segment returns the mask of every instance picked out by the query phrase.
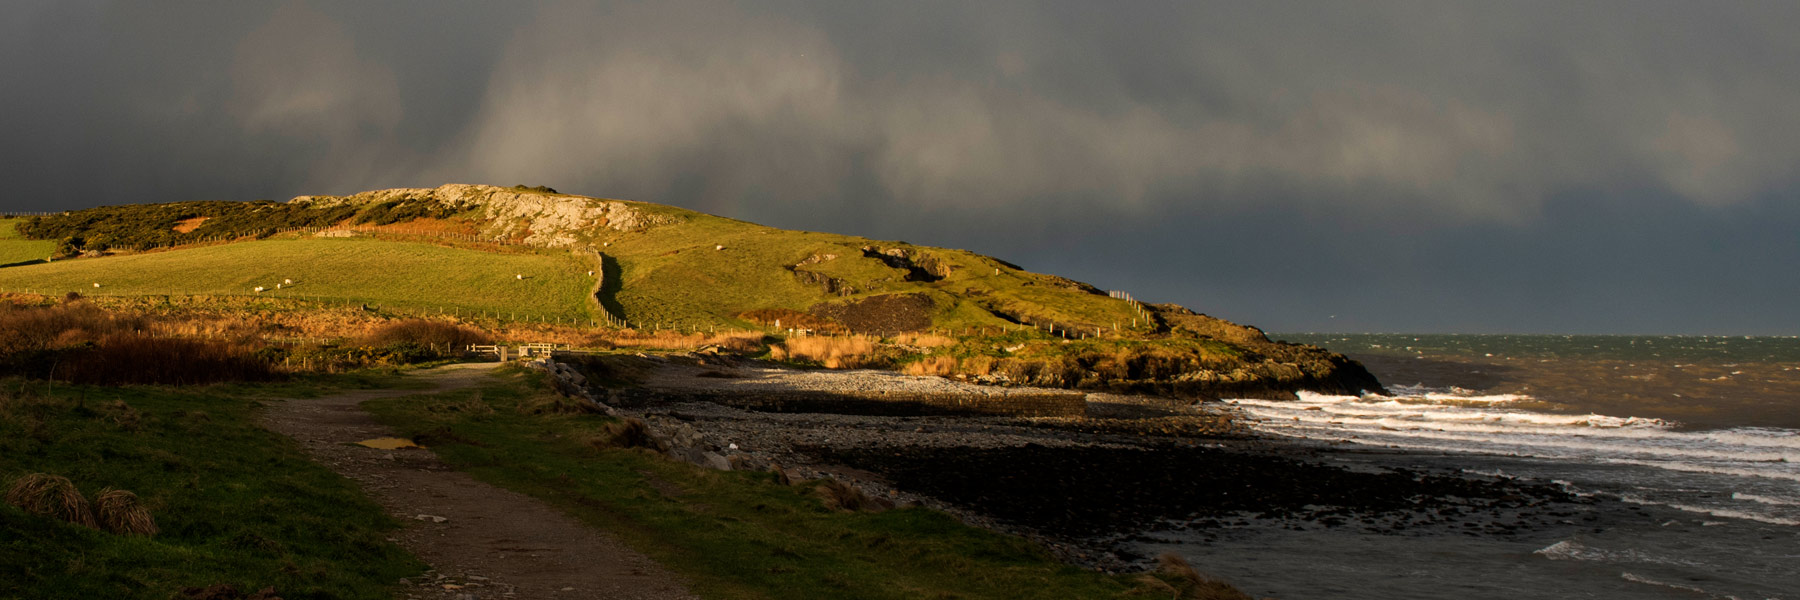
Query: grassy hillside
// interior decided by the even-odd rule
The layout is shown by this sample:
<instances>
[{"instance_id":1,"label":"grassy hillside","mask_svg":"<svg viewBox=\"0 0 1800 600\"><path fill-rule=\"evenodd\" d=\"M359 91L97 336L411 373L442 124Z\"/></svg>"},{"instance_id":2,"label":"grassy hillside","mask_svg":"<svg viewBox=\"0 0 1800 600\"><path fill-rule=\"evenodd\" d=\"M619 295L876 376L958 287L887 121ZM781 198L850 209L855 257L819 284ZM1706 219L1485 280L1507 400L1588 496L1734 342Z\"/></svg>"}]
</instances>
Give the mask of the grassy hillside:
<instances>
[{"instance_id":1,"label":"grassy hillside","mask_svg":"<svg viewBox=\"0 0 1800 600\"><path fill-rule=\"evenodd\" d=\"M600 305L634 329L744 327L775 323L836 332L873 333L897 343L894 333L931 330L957 341L915 371L994 378L1003 383L1281 397L1298 389L1350 393L1381 388L1359 364L1320 349L1271 342L1262 332L1173 306L1147 306L1116 298L1087 284L1036 273L972 252L833 234L783 230L656 204L572 196L534 188L449 184L435 188L377 190L344 197L302 197L285 204L262 202L227 208L204 203L106 207L27 219L18 230L28 236L54 236L74 252L94 253L118 240L160 241L174 222L199 223L194 234L217 229L225 239L272 239L0 268L0 289L135 295L240 294L291 277L300 287L264 293L373 303L388 308L500 313L500 321L570 318L611 322L590 311L595 253L602 254ZM311 230L358 225L382 228L384 236L423 236L464 246L311 237ZM901 366L932 351L898 347L888 366ZM218 214L194 221L202 210Z\"/></svg>"},{"instance_id":2,"label":"grassy hillside","mask_svg":"<svg viewBox=\"0 0 1800 600\"><path fill-rule=\"evenodd\" d=\"M16 231L20 219L0 218L0 267L25 262L43 259L51 255L55 248L55 243L47 240L26 240Z\"/></svg>"},{"instance_id":3,"label":"grassy hillside","mask_svg":"<svg viewBox=\"0 0 1800 600\"><path fill-rule=\"evenodd\" d=\"M679 222L641 232L611 233L600 238L603 252L617 261L622 273L622 286L614 298L632 322L721 322L755 309L788 309L806 312L820 304L845 304L876 296L918 293L931 300L932 325L942 328L1002 326L1021 321L1081 328L1129 326L1136 312L1125 302L1065 279L1027 272L1003 262L966 251L928 247L833 234L782 230L688 211L678 211Z\"/></svg>"},{"instance_id":4,"label":"grassy hillside","mask_svg":"<svg viewBox=\"0 0 1800 600\"><path fill-rule=\"evenodd\" d=\"M530 317L589 317L587 295L593 283L586 276L594 262L565 252L523 253L495 253L418 243L359 238L339 239L265 239L171 251L58 261L0 269L0 290L60 294L75 290L85 295L234 295L345 300L396 308L431 310L445 308L469 312L488 311ZM278 290L274 287L289 278L296 283ZM262 294L253 291L258 285L267 288Z\"/></svg>"}]
</instances>

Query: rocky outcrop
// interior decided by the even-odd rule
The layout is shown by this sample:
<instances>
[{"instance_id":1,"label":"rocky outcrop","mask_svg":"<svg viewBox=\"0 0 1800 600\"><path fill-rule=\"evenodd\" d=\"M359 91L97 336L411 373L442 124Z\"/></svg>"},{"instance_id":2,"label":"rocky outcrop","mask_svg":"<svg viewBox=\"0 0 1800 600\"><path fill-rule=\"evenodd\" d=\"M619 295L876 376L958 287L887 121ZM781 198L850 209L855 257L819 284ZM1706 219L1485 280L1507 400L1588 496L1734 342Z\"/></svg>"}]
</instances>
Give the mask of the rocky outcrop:
<instances>
[{"instance_id":1,"label":"rocky outcrop","mask_svg":"<svg viewBox=\"0 0 1800 600\"><path fill-rule=\"evenodd\" d=\"M595 405L600 412L609 416L619 416L618 412L606 402L602 401L601 397L606 391L602 389L599 394L588 386L587 377L573 367L556 361L548 356L523 362L524 367L544 372L550 377L552 385L556 391L566 397Z\"/></svg>"},{"instance_id":2,"label":"rocky outcrop","mask_svg":"<svg viewBox=\"0 0 1800 600\"><path fill-rule=\"evenodd\" d=\"M542 247L569 247L583 243L596 230L634 232L677 222L675 217L645 211L627 202L551 193L536 189L464 184L448 184L435 188L403 188L369 191L347 196L299 196L289 202L325 208L336 206L410 202L427 202L455 211L481 210L485 225L481 235L491 239L514 241Z\"/></svg>"}]
</instances>

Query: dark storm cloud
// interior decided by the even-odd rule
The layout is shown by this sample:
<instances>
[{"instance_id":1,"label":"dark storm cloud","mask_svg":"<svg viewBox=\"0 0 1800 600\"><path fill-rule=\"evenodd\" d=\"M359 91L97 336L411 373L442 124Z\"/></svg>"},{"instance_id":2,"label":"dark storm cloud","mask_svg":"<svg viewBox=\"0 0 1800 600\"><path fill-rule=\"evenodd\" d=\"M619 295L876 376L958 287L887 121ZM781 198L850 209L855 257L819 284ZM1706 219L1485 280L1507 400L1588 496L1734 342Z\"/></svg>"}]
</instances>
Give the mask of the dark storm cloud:
<instances>
[{"instance_id":1,"label":"dark storm cloud","mask_svg":"<svg viewBox=\"0 0 1800 600\"><path fill-rule=\"evenodd\" d=\"M1800 38L1785 31L1800 15L1792 3L1628 2L1600 3L845 3L553 3L9 4L1 30L5 138L0 151L18 210L199 198L281 197L450 181L549 184L566 191L673 203L781 226L836 231L974 249L1071 276L1279 329L1359 329L1800 332L1800 317L1780 305L1800 287L1782 267L1800 259L1795 198L1800 139Z\"/></svg>"}]
</instances>

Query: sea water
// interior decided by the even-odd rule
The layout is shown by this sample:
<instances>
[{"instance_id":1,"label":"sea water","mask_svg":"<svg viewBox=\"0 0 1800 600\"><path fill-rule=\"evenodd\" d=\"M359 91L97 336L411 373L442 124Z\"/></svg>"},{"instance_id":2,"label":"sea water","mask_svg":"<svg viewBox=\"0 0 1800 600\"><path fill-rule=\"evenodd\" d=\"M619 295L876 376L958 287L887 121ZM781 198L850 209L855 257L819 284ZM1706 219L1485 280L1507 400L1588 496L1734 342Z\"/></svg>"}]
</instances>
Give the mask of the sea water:
<instances>
[{"instance_id":1,"label":"sea water","mask_svg":"<svg viewBox=\"0 0 1800 600\"><path fill-rule=\"evenodd\" d=\"M1451 530L1396 533L1256 527L1214 536L1203 543L1164 536L1175 545L1145 547L1144 552L1174 551L1251 591L1291 600L1314 598L1800 598L1800 428L1800 341L1795 338L1333 335L1276 337L1326 346L1364 361L1387 386L1386 394L1339 396L1302 393L1295 401L1231 400L1249 426L1263 433L1324 446L1323 460L1362 467L1434 467L1487 477L1510 477L1557 484L1569 492L1598 499L1593 520L1551 522L1502 538Z\"/></svg>"}]
</instances>

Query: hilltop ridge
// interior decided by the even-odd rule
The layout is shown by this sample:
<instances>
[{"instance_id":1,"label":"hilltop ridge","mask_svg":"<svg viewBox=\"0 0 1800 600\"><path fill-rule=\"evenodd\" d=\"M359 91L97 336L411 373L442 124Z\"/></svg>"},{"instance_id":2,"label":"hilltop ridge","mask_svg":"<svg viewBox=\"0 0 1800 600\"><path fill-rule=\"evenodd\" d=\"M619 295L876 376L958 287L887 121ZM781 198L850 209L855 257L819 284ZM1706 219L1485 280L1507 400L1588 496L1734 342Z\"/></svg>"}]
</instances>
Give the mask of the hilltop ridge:
<instances>
[{"instance_id":1,"label":"hilltop ridge","mask_svg":"<svg viewBox=\"0 0 1800 600\"><path fill-rule=\"evenodd\" d=\"M554 258L561 267L536 267L535 284L566 277L570 283L543 287L539 294L567 294L568 289L590 288L589 315L570 315L570 321L597 321L625 327L697 330L752 327L774 331L872 335L895 342L887 366L994 383L1164 392L1198 396L1288 396L1298 389L1345 394L1382 388L1358 363L1322 349L1273 341L1259 330L1169 304L1149 305L1063 277L1027 271L1011 263L969 251L826 233L784 230L659 204L564 194L542 187L449 184L437 187L375 190L344 196L299 196L287 202L196 202L102 207L19 220L15 226L21 238L55 241L61 260L0 270L0 291L23 287L7 271L74 288L105 264L156 248L169 254L133 265L140 289L124 284L101 289L103 294L170 294L169 284L155 274L206 257L221 270L235 263L303 260L312 248L339 258L374 252L373 242L351 247L335 236L383 236L384 243L438 244L482 252L457 259L507 261L526 254ZM519 282L492 276L461 285L392 292L417 306L473 306L468 296L516 293ZM215 246L195 245L197 239L280 245L261 255L246 250L227 257ZM935 333L946 340L922 347L888 339L906 333ZM184 272L181 276L201 287L205 278ZM573 298L546 305L580 306Z\"/></svg>"}]
</instances>

